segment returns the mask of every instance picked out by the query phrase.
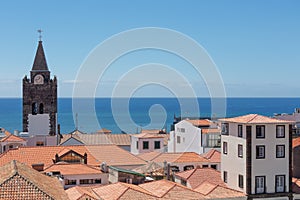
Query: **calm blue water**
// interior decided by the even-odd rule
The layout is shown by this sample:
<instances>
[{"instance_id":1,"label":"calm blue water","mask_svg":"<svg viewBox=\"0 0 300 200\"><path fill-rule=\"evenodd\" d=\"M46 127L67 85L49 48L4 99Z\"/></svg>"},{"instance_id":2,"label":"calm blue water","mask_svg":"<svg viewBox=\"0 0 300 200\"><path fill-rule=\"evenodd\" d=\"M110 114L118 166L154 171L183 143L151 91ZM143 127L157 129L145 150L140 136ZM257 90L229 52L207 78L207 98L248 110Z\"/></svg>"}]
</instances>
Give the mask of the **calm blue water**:
<instances>
[{"instance_id":1,"label":"calm blue water","mask_svg":"<svg viewBox=\"0 0 300 200\"><path fill-rule=\"evenodd\" d=\"M198 101L201 116L195 116L195 110L192 105L192 99L183 99L179 100L175 98L134 98L130 99L128 107L132 119L134 124L127 123L126 109L122 105L127 104L125 99L115 99L113 106L118 111L112 115L111 98L97 98L95 101L95 109L98 121L101 128L109 129L116 133L120 133L121 129L126 132L134 133L142 128L155 128L159 129L165 127L169 130L173 120L174 114L177 116L198 117L211 117L211 100L208 98L199 98ZM227 98L227 104L226 115L229 117L252 113L256 113L268 116L271 116L275 113L292 113L296 107L300 107L300 98ZM21 130L22 126L22 99L18 98L4 98L0 100L0 126L12 132L15 130ZM60 98L58 102L58 121L61 125L61 133L69 133L75 129L72 108L72 98ZM78 115L78 125L79 129L88 132L94 132L99 128L98 124L91 123L91 113L85 111L85 99L82 99L81 105L82 109ZM188 105L181 112L182 104ZM152 113L150 118L149 111Z\"/></svg>"}]
</instances>

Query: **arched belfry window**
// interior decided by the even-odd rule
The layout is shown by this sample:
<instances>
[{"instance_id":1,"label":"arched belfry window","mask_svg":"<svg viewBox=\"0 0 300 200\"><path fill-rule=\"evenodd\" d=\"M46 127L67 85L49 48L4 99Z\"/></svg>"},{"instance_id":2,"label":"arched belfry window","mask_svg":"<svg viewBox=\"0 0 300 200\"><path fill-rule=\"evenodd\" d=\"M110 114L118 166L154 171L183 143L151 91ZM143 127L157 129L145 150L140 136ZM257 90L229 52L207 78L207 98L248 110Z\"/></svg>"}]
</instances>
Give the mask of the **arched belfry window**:
<instances>
[{"instance_id":1,"label":"arched belfry window","mask_svg":"<svg viewBox=\"0 0 300 200\"><path fill-rule=\"evenodd\" d=\"M39 114L43 114L44 112L44 108L43 103L40 103L39 110Z\"/></svg>"},{"instance_id":2,"label":"arched belfry window","mask_svg":"<svg viewBox=\"0 0 300 200\"><path fill-rule=\"evenodd\" d=\"M35 102L33 103L32 104L32 114L35 115L38 113L38 106L36 102Z\"/></svg>"}]
</instances>

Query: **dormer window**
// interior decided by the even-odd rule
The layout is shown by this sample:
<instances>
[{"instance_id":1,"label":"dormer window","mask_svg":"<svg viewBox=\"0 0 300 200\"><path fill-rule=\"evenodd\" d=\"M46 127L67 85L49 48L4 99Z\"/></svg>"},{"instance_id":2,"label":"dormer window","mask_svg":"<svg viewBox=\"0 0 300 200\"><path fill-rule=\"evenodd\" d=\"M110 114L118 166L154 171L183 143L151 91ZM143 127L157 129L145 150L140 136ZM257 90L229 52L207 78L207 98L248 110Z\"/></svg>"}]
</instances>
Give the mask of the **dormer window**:
<instances>
[{"instance_id":1,"label":"dormer window","mask_svg":"<svg viewBox=\"0 0 300 200\"><path fill-rule=\"evenodd\" d=\"M78 154L79 153L72 151L74 150L71 150L67 151L68 152L61 154L63 155L56 154L55 163L60 162L74 163L78 163L87 164L87 154L85 153L84 155Z\"/></svg>"}]
</instances>

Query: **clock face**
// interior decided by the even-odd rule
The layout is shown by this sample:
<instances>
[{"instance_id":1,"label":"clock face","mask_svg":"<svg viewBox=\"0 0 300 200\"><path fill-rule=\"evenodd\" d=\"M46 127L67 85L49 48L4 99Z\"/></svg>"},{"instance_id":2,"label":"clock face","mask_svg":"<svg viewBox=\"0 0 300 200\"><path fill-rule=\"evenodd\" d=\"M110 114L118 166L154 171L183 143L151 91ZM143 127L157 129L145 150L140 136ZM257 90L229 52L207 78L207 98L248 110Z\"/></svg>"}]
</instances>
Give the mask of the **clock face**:
<instances>
[{"instance_id":1,"label":"clock face","mask_svg":"<svg viewBox=\"0 0 300 200\"><path fill-rule=\"evenodd\" d=\"M34 79L34 84L43 84L44 82L44 77L41 75L39 74L35 76Z\"/></svg>"}]
</instances>

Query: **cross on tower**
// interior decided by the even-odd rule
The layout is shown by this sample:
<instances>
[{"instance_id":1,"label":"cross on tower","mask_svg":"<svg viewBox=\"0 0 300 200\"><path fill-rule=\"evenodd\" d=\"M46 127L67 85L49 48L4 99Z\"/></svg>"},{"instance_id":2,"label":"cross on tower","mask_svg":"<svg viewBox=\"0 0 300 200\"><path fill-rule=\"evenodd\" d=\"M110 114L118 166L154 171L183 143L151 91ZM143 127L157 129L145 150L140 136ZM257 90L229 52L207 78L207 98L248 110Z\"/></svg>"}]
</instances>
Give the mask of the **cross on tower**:
<instances>
[{"instance_id":1,"label":"cross on tower","mask_svg":"<svg viewBox=\"0 0 300 200\"><path fill-rule=\"evenodd\" d=\"M39 33L39 41L42 41L42 30L40 29L36 31Z\"/></svg>"}]
</instances>

